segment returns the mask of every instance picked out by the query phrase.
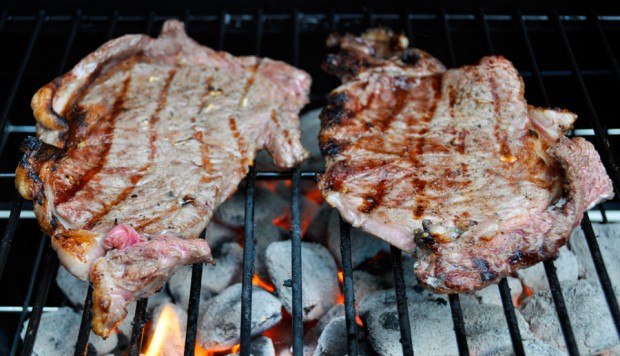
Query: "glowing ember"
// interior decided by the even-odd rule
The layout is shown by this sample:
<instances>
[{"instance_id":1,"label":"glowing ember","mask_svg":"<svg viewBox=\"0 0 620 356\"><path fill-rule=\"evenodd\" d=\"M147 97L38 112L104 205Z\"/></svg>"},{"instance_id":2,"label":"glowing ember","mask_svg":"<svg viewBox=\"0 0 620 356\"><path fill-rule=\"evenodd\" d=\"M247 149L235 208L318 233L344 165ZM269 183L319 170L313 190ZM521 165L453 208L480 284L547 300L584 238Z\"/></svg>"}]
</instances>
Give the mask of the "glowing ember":
<instances>
[{"instance_id":1,"label":"glowing ember","mask_svg":"<svg viewBox=\"0 0 620 356\"><path fill-rule=\"evenodd\" d=\"M174 310L171 306L167 305L163 308L158 320L151 340L144 355L147 356L170 355L183 349L183 338L181 335L181 331L179 319ZM172 347L176 352L170 352L170 347Z\"/></svg>"},{"instance_id":2,"label":"glowing ember","mask_svg":"<svg viewBox=\"0 0 620 356\"><path fill-rule=\"evenodd\" d=\"M364 323L363 325L363 322L359 316L359 315L356 314L356 321L359 326L363 327Z\"/></svg>"},{"instance_id":3,"label":"glowing ember","mask_svg":"<svg viewBox=\"0 0 620 356\"><path fill-rule=\"evenodd\" d=\"M235 354L239 352L240 348L240 344L236 344L238 345L233 346L231 350L232 353Z\"/></svg>"},{"instance_id":4,"label":"glowing ember","mask_svg":"<svg viewBox=\"0 0 620 356\"><path fill-rule=\"evenodd\" d=\"M340 271L338 273L338 278L340 283L343 284L344 279L343 278L343 273L344 272Z\"/></svg>"},{"instance_id":5,"label":"glowing ember","mask_svg":"<svg viewBox=\"0 0 620 356\"><path fill-rule=\"evenodd\" d=\"M269 292L273 292L275 289L272 284L264 281L259 278L257 274L254 274L252 281L252 284L260 287L264 289Z\"/></svg>"}]
</instances>

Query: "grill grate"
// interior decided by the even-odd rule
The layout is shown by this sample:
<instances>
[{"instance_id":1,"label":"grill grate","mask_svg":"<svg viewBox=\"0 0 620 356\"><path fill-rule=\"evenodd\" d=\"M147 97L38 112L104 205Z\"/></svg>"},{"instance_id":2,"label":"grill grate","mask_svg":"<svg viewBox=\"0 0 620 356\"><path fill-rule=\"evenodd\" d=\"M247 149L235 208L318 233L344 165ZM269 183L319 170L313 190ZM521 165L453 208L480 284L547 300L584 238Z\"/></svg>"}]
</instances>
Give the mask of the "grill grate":
<instances>
[{"instance_id":1,"label":"grill grate","mask_svg":"<svg viewBox=\"0 0 620 356\"><path fill-rule=\"evenodd\" d=\"M526 9L509 12L479 8L463 13L441 7L434 11L404 9L397 12L361 11L339 12L334 9L319 13L294 10L287 13L268 13L263 10L245 13L222 12L214 14L196 15L187 10L182 15L191 36L194 28L209 34L208 45L220 49L227 49L227 36L239 36L243 40L230 42L233 46L242 43L242 54L269 55L303 68L319 79L313 88L311 107L318 107L324 103L324 95L337 83L318 71L322 53L314 54L312 47L302 45L302 37L315 36L323 39L331 31L358 31L368 26L383 24L404 30L419 47L427 49L452 67L460 64L456 55L480 57L485 54L502 53L494 37L514 32L524 48L524 64L531 70L520 73L539 94L535 99L545 106L550 104L547 87L553 78L572 79L583 102L579 108L593 132L598 149L617 190L620 183L620 171L614 147L618 147L616 138L608 135L606 123L600 119L606 115L604 108L593 100L585 80L612 77L616 89L620 81L620 68L615 55L618 51L610 41L619 39L610 35L610 28L617 33L620 17L613 14L598 15L592 11L560 15L557 10L531 12ZM0 177L5 187L0 200L0 207L11 211L3 220L4 233L0 245L0 278L2 278L13 240L21 223L20 212L32 206L12 193L13 169L17 159L10 147L22 134L35 132L30 118L20 116L16 103L32 94L24 83L36 81L37 88L53 76L64 72L77 51L93 50L93 44L76 49L79 36L109 38L128 32L144 32L152 35L159 23L170 17L150 11L147 15L122 15L118 10L110 14L86 14L79 10L70 15L49 14L42 10L24 15L4 8L0 16L0 35L19 33L28 37L24 52L15 54L19 59L16 71L2 74L0 80L11 82L0 115L0 126L3 130L0 152L4 162ZM252 167L246 179L246 194L242 292L241 355L249 355L252 288L251 280L254 273L254 196L256 180L292 180L291 197L292 279L290 283L293 294L293 353L300 356L303 350L301 242L301 180L315 180L320 172L295 170L282 172L258 172ZM41 236L32 260L30 277L21 299L22 305L10 331L14 333L8 354L31 354L52 279L59 262L46 236ZM347 345L350 355L356 355L359 351L352 272L350 226L341 221L341 250L343 266ZM392 247L391 252L403 355L413 355L414 339L411 334L411 324L417 320L410 320L400 251ZM620 309L587 213L582 225L597 273L617 330L620 336ZM43 46L41 36L56 32L65 36L58 71L43 71L34 77L29 73L37 47ZM577 356L578 350L554 264L549 260L544 265L569 354ZM185 355L193 355L196 338L202 265L197 264L192 267L191 289L188 310ZM570 33L589 32L608 62L582 70L576 55L580 54L570 42ZM568 61L568 68L545 70L541 63L548 62L549 53L536 51L532 31L556 37ZM524 348L507 281L503 279L498 286L515 353L523 356ZM458 295L450 295L449 300L459 355L469 355L463 315ZM129 350L129 355L138 355L141 349L143 328L146 321L147 300L140 300L137 305ZM90 310L92 290L89 290L77 340L75 356L87 353L91 317ZM484 43L481 51L462 52L455 37L463 28L480 32ZM599 206L602 222L608 222L608 208L618 208L617 202ZM288 43L283 44L276 40L268 44L267 36L286 35ZM24 342L19 341L23 320L30 319ZM37 285L31 311L30 304ZM507 26L511 31L501 32Z\"/></svg>"}]
</instances>

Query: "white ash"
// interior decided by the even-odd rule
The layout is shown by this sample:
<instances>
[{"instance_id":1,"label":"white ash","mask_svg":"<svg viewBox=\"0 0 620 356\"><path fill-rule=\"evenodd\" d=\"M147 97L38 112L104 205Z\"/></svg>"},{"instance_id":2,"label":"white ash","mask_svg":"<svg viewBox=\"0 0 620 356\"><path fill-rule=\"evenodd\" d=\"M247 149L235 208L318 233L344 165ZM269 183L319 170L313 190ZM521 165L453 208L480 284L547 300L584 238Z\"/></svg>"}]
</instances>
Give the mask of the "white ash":
<instances>
[{"instance_id":1,"label":"white ash","mask_svg":"<svg viewBox=\"0 0 620 356\"><path fill-rule=\"evenodd\" d=\"M270 222L264 221L256 223L254 228L255 266L255 273L263 280L269 280L269 275L267 271L267 267L265 261L265 253L267 248L272 242L283 241L285 237L282 233L281 230Z\"/></svg>"},{"instance_id":2,"label":"white ash","mask_svg":"<svg viewBox=\"0 0 620 356\"><path fill-rule=\"evenodd\" d=\"M476 301L483 304L490 304L502 306L503 305L499 290L498 285L492 284L480 290L470 293L460 295L461 302L471 302ZM510 289L513 305L517 305L519 299L524 291L520 280L512 277L507 277L508 285Z\"/></svg>"},{"instance_id":3,"label":"white ash","mask_svg":"<svg viewBox=\"0 0 620 356\"><path fill-rule=\"evenodd\" d=\"M352 274L353 280L353 284L355 292L355 300L358 301L363 299L367 295L378 290L384 289L383 280L382 278L361 270L355 270Z\"/></svg>"},{"instance_id":4,"label":"white ash","mask_svg":"<svg viewBox=\"0 0 620 356\"><path fill-rule=\"evenodd\" d=\"M191 290L191 284L192 266L183 266L177 270L168 282L168 288L175 302L179 304L183 308L187 309ZM213 295L209 290L201 287L200 296L201 305L206 301L210 299ZM203 272L201 282L210 277L208 277L203 268Z\"/></svg>"},{"instance_id":5,"label":"white ash","mask_svg":"<svg viewBox=\"0 0 620 356\"><path fill-rule=\"evenodd\" d=\"M319 318L337 302L340 291L337 274L338 270L333 258L327 249L318 244L303 242L301 248L302 272L302 311L304 321L315 320ZM274 285L285 309L292 314L292 291L291 240L271 243L265 254L267 267L270 278Z\"/></svg>"},{"instance_id":6,"label":"white ash","mask_svg":"<svg viewBox=\"0 0 620 356\"><path fill-rule=\"evenodd\" d=\"M350 228L351 252L352 266L355 268L365 261L377 255L381 251L389 251L389 245L385 242L373 236L353 227ZM329 220L327 245L339 265L342 265L342 259L340 247L341 243L340 223L339 214L336 210L333 210Z\"/></svg>"},{"instance_id":7,"label":"white ash","mask_svg":"<svg viewBox=\"0 0 620 356\"><path fill-rule=\"evenodd\" d=\"M33 355L45 356L52 355L74 355L75 347L78 337L82 316L81 314L68 307L62 307L53 312L43 313L41 317L38 331L33 350ZM97 355L104 355L115 349L118 343L118 336L112 332L109 338L105 340L91 332L89 339L89 349L93 351ZM22 340L24 339L29 321L25 321L21 334Z\"/></svg>"},{"instance_id":8,"label":"white ash","mask_svg":"<svg viewBox=\"0 0 620 356\"><path fill-rule=\"evenodd\" d=\"M577 256L566 247L562 247L559 252L559 256L553 263L555 266L559 282L568 282L575 281L579 278L578 265L579 265ZM517 273L519 278L525 286L529 287L534 293L540 290L549 289L549 285L543 262L535 265L526 269L519 270Z\"/></svg>"},{"instance_id":9,"label":"white ash","mask_svg":"<svg viewBox=\"0 0 620 356\"><path fill-rule=\"evenodd\" d=\"M580 280L575 282L566 283L562 285L562 292L569 315L570 322L581 354L592 354L604 351L618 344L619 340L609 310L607 303L599 287L585 280ZM543 290L524 300L522 307L522 313L530 325L531 331L540 339L566 352L564 340L552 296L550 290Z\"/></svg>"},{"instance_id":10,"label":"white ash","mask_svg":"<svg viewBox=\"0 0 620 356\"><path fill-rule=\"evenodd\" d=\"M226 289L219 295L207 301L199 319L198 332L198 341L203 348L214 351L228 349L240 342L241 298L242 284L234 284ZM252 296L251 336L255 336L269 329L278 323L282 317L280 301L271 294L260 288L254 286Z\"/></svg>"},{"instance_id":11,"label":"white ash","mask_svg":"<svg viewBox=\"0 0 620 356\"><path fill-rule=\"evenodd\" d=\"M434 294L426 290L408 288L407 292L409 315L411 326L414 354L435 355L458 355L458 351L450 307L447 300L447 296ZM469 348L472 354L503 355L512 353L512 343L502 307L493 305L466 302L461 304ZM358 311L368 330L370 343L378 354L400 354L402 351L400 341L400 329L394 290L390 289L370 294L360 301ZM541 355L555 355L557 350L533 338L524 319L517 311L517 318L524 342L532 349L550 351Z\"/></svg>"},{"instance_id":12,"label":"white ash","mask_svg":"<svg viewBox=\"0 0 620 356\"><path fill-rule=\"evenodd\" d=\"M620 224L616 223L614 224L592 224L604 262L617 298L620 298L620 260L617 255L620 250ZM569 243L571 250L578 256L579 270L579 274L580 278L591 280L599 283L598 276L583 232L580 228L574 231Z\"/></svg>"},{"instance_id":13,"label":"white ash","mask_svg":"<svg viewBox=\"0 0 620 356\"><path fill-rule=\"evenodd\" d=\"M238 238L237 233L231 229L213 220L212 219L205 231L205 240L210 246L211 250L215 250L219 248L223 243L236 241Z\"/></svg>"},{"instance_id":14,"label":"white ash","mask_svg":"<svg viewBox=\"0 0 620 356\"><path fill-rule=\"evenodd\" d=\"M275 193L265 188L257 187L255 191L255 209L254 216L255 222L262 221L270 221L285 214L289 205L287 201ZM219 206L214 215L217 220L228 226L238 228L243 227L245 219L245 191L239 190L229 198L229 199Z\"/></svg>"},{"instance_id":15,"label":"white ash","mask_svg":"<svg viewBox=\"0 0 620 356\"><path fill-rule=\"evenodd\" d=\"M61 265L59 265L55 280L57 284L63 293L71 303L74 306L83 307L86 297L88 290L89 282L81 280L74 276L70 273Z\"/></svg>"},{"instance_id":16,"label":"white ash","mask_svg":"<svg viewBox=\"0 0 620 356\"><path fill-rule=\"evenodd\" d=\"M302 144L311 154L311 158L310 158L301 163L301 169L308 170L316 170L320 171L325 169L325 161L320 151L318 138L321 125L319 117L322 108L318 108L307 112L300 117L300 127L302 132L301 139Z\"/></svg>"}]
</instances>

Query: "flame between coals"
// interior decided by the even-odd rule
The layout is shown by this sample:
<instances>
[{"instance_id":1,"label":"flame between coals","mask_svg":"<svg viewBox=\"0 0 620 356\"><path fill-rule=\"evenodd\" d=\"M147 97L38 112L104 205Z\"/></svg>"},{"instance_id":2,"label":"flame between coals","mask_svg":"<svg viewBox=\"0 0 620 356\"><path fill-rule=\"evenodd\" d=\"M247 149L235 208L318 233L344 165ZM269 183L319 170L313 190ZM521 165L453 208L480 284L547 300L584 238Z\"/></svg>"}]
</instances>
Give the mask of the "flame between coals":
<instances>
[{"instance_id":1,"label":"flame between coals","mask_svg":"<svg viewBox=\"0 0 620 356\"><path fill-rule=\"evenodd\" d=\"M275 290L274 286L270 283L261 280L257 274L254 274L252 281L252 284L260 287L271 293Z\"/></svg>"},{"instance_id":2,"label":"flame between coals","mask_svg":"<svg viewBox=\"0 0 620 356\"><path fill-rule=\"evenodd\" d=\"M162 310L158 319L154 324L154 331L144 354L144 356L165 356L182 355L184 346L184 335L182 335L180 322L178 316L175 311L170 305L166 305ZM195 346L195 350L194 354L197 356L205 356L226 355L230 353L235 353L239 351L240 345L238 344L228 350L215 352L203 349L197 342Z\"/></svg>"}]
</instances>

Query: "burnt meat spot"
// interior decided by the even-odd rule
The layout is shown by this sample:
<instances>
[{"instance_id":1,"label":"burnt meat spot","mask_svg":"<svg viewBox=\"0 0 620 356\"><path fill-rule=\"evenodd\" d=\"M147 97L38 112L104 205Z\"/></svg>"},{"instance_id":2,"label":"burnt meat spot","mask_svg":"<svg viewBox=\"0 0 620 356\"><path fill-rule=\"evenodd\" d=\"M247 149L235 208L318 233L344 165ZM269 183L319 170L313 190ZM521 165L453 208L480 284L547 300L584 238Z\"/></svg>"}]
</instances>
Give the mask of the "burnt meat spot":
<instances>
[{"instance_id":1,"label":"burnt meat spot","mask_svg":"<svg viewBox=\"0 0 620 356\"><path fill-rule=\"evenodd\" d=\"M342 146L340 142L330 139L325 143L320 145L320 149L323 156L334 156L339 154L342 150Z\"/></svg>"},{"instance_id":2,"label":"burnt meat spot","mask_svg":"<svg viewBox=\"0 0 620 356\"><path fill-rule=\"evenodd\" d=\"M58 226L58 223L59 221L57 217L58 216L52 215L50 221L51 228L55 230Z\"/></svg>"},{"instance_id":3,"label":"burnt meat spot","mask_svg":"<svg viewBox=\"0 0 620 356\"><path fill-rule=\"evenodd\" d=\"M407 49L403 54L401 57L401 61L407 64L414 65L416 65L419 61L421 57L420 56L418 52L412 49Z\"/></svg>"},{"instance_id":4,"label":"burnt meat spot","mask_svg":"<svg viewBox=\"0 0 620 356\"><path fill-rule=\"evenodd\" d=\"M482 281L487 281L495 279L497 277L496 273L492 272L490 269L488 262L481 258L475 257L473 257L472 260L474 264L475 267L479 270Z\"/></svg>"},{"instance_id":5,"label":"burnt meat spot","mask_svg":"<svg viewBox=\"0 0 620 356\"><path fill-rule=\"evenodd\" d=\"M131 198L136 198L139 196L137 194L133 194L132 193Z\"/></svg>"}]
</instances>

